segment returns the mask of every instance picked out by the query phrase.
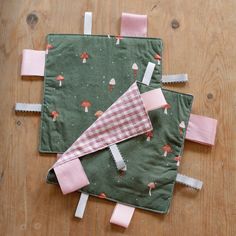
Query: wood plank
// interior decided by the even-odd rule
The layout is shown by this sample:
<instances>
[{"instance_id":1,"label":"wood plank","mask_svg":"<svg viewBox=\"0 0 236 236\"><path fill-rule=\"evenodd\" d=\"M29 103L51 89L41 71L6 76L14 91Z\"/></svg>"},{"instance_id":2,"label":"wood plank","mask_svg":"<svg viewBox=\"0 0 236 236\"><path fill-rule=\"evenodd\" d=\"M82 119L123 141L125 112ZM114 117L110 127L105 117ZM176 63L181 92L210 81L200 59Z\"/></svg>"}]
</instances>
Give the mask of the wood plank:
<instances>
[{"instance_id":1,"label":"wood plank","mask_svg":"<svg viewBox=\"0 0 236 236\"><path fill-rule=\"evenodd\" d=\"M236 190L236 122L234 122L236 113L236 69L235 65L236 55L235 39L236 35L236 1L232 0L224 1L219 0L199 1L190 0L186 1L136 0L129 1L121 0L82 0L78 1L68 0L37 1L25 0L1 0L0 5L0 71L1 75L0 86L1 115L0 120L0 213L0 235L124 235L236 235L236 204L235 200ZM186 141L184 157L181 167L181 172L205 181L202 192L196 192L181 186L175 188L173 203L169 214L164 216L139 210L135 212L131 226L127 230L108 224L115 204L99 199L91 198L83 220L78 220L73 217L79 194L75 193L63 197L58 187L45 184L45 176L48 169L55 160L55 155L40 155L37 150L40 117L36 115L24 114L15 114L13 107L16 102L30 102L40 103L42 90L42 79L32 78L20 78L21 53L23 48L43 49L45 44L45 36L49 33L83 33L83 15L85 11L93 11L93 34L119 34L120 16L122 12L148 14L149 36L163 38L165 47L164 54L164 73L189 73L190 82L185 85L172 85L167 87L174 90L193 94L195 98L193 112L218 119L219 123L215 148L211 148L192 143Z\"/></svg>"}]
</instances>

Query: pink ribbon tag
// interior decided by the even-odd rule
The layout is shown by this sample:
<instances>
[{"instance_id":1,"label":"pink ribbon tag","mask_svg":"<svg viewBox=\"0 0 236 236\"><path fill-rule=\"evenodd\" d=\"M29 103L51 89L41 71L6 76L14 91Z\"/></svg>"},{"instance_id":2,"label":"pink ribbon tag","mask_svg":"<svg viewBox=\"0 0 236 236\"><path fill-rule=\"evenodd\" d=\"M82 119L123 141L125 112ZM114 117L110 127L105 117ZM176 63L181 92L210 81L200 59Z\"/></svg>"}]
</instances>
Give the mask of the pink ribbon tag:
<instances>
[{"instance_id":1,"label":"pink ribbon tag","mask_svg":"<svg viewBox=\"0 0 236 236\"><path fill-rule=\"evenodd\" d=\"M211 145L212 147L215 143L215 140L217 124L217 120L208 117L192 114L190 116L189 122L186 133L186 139L191 141L207 145Z\"/></svg>"},{"instance_id":2,"label":"pink ribbon tag","mask_svg":"<svg viewBox=\"0 0 236 236\"><path fill-rule=\"evenodd\" d=\"M120 34L123 36L142 37L147 37L147 15L141 15L126 13L122 13L121 22L121 29Z\"/></svg>"},{"instance_id":3,"label":"pink ribbon tag","mask_svg":"<svg viewBox=\"0 0 236 236\"><path fill-rule=\"evenodd\" d=\"M86 175L82 165L79 159L77 158L73 160L65 163L54 168L55 173L61 189L64 195L68 193L73 192L89 184L89 181Z\"/></svg>"},{"instance_id":4,"label":"pink ribbon tag","mask_svg":"<svg viewBox=\"0 0 236 236\"><path fill-rule=\"evenodd\" d=\"M121 204L117 203L112 214L112 216L110 220L110 223L118 225L122 227L128 228L129 225L132 218L133 214L135 210L135 208Z\"/></svg>"},{"instance_id":5,"label":"pink ribbon tag","mask_svg":"<svg viewBox=\"0 0 236 236\"><path fill-rule=\"evenodd\" d=\"M167 103L161 89L159 88L157 89L156 89L146 92L142 94L141 95L141 96L143 100L146 111L150 111L163 107L167 105Z\"/></svg>"},{"instance_id":6,"label":"pink ribbon tag","mask_svg":"<svg viewBox=\"0 0 236 236\"><path fill-rule=\"evenodd\" d=\"M22 55L21 76L44 76L45 62L45 58L46 54L45 51L41 51L26 49L24 49Z\"/></svg>"}]
</instances>

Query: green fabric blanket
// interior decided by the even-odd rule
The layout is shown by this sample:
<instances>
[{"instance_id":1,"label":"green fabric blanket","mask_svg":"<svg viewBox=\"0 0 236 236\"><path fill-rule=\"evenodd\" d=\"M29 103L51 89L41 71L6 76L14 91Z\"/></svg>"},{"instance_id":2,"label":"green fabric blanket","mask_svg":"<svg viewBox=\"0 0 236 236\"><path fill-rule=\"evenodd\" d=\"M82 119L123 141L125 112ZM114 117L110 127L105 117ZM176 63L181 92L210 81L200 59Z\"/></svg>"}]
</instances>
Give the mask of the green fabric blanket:
<instances>
[{"instance_id":1,"label":"green fabric blanket","mask_svg":"<svg viewBox=\"0 0 236 236\"><path fill-rule=\"evenodd\" d=\"M185 133L189 118L193 99L192 95L183 94L167 90L163 90L164 95L169 105L167 108L160 109L149 112L150 118L153 125L153 133L149 133L131 139L118 144L119 149L122 154L127 165L127 172L118 172L110 153L107 149L82 157L81 161L90 182L90 185L82 189L82 191L96 196L114 201L124 203L139 208L161 213L167 213L169 208L173 193L173 189L177 173L177 165L178 157L182 155L184 144ZM52 169L48 175L47 179L49 183L57 183L55 174ZM141 94L154 88L140 83L139 86Z\"/></svg>"},{"instance_id":2,"label":"green fabric blanket","mask_svg":"<svg viewBox=\"0 0 236 236\"><path fill-rule=\"evenodd\" d=\"M48 45L48 53L46 57L44 89L41 119L40 140L39 152L54 153L63 153L80 135L85 130L95 121L101 112L105 111L114 101L124 93L135 80L141 81L145 71L148 62L156 63L156 65L151 84L155 88L159 87L162 72L161 67L162 65L161 60L157 60L157 55L161 56L163 47L161 39L147 38L123 37L118 44L116 37L111 36L71 35L53 35L48 35L47 41Z\"/></svg>"}]
</instances>

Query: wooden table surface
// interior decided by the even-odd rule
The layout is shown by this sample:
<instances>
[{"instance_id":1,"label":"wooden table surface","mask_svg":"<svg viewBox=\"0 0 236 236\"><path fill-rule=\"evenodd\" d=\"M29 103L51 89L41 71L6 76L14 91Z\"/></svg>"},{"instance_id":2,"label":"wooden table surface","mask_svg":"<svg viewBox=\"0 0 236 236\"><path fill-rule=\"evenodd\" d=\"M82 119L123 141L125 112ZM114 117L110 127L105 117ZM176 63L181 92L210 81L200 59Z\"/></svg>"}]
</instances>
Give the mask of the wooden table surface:
<instances>
[{"instance_id":1,"label":"wooden table surface","mask_svg":"<svg viewBox=\"0 0 236 236\"><path fill-rule=\"evenodd\" d=\"M235 120L236 100L236 13L236 0L230 0L128 0L9 0L0 0L0 102L0 210L0 235L6 236L25 235L58 235L174 235L236 235L236 124ZM59 188L45 183L45 174L55 160L55 155L39 155L38 150L38 141L40 116L36 114L15 114L14 107L15 102L40 103L43 83L41 77L21 78L20 71L22 49L27 48L39 50L45 48L45 36L49 33L83 33L83 15L85 11L93 11L93 34L119 34L120 17L122 12L148 14L148 35L152 37L161 37L164 41L164 73L189 73L189 83L182 85L172 85L167 88L195 95L193 113L217 118L218 122L216 145L212 148L194 143L186 142L183 162L180 169L181 173L200 179L205 183L202 191L197 192L182 186L175 186L173 202L169 214L164 216L137 209L129 228L125 230L117 226L111 226L109 222L115 203L90 197L83 221L72 217L79 198L78 192L63 196Z\"/></svg>"}]
</instances>

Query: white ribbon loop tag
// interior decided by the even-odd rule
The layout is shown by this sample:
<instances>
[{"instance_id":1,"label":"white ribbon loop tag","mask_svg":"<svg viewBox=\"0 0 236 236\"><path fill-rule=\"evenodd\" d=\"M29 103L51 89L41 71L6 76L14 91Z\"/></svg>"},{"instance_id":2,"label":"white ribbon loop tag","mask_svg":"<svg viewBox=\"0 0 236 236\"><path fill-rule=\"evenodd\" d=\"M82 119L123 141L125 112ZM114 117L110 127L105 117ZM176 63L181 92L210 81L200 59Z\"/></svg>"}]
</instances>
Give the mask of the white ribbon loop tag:
<instances>
[{"instance_id":1,"label":"white ribbon loop tag","mask_svg":"<svg viewBox=\"0 0 236 236\"><path fill-rule=\"evenodd\" d=\"M84 21L84 34L91 35L92 33L92 12L85 12Z\"/></svg>"},{"instance_id":2,"label":"white ribbon loop tag","mask_svg":"<svg viewBox=\"0 0 236 236\"><path fill-rule=\"evenodd\" d=\"M149 85L151 80L152 76L153 73L155 68L155 64L150 62L149 62L146 68L143 78L142 83L147 84L145 85Z\"/></svg>"},{"instance_id":3,"label":"white ribbon loop tag","mask_svg":"<svg viewBox=\"0 0 236 236\"><path fill-rule=\"evenodd\" d=\"M127 169L126 165L122 156L116 144L112 144L114 145L110 145L109 148L110 150L116 165L117 169L119 170L126 171Z\"/></svg>"},{"instance_id":4,"label":"white ribbon loop tag","mask_svg":"<svg viewBox=\"0 0 236 236\"><path fill-rule=\"evenodd\" d=\"M174 83L183 82L187 82L188 80L188 75L186 74L176 74L174 75L162 75L162 80L161 78L162 83Z\"/></svg>"},{"instance_id":5,"label":"white ribbon loop tag","mask_svg":"<svg viewBox=\"0 0 236 236\"><path fill-rule=\"evenodd\" d=\"M181 184L183 184L189 187L199 190L201 190L203 185L203 182L199 180L180 174L177 174L176 181L177 182Z\"/></svg>"},{"instance_id":6,"label":"white ribbon loop tag","mask_svg":"<svg viewBox=\"0 0 236 236\"><path fill-rule=\"evenodd\" d=\"M75 217L82 219L84 214L87 203L89 196L89 195L85 193L81 193L80 199L77 206L75 214Z\"/></svg>"},{"instance_id":7,"label":"white ribbon loop tag","mask_svg":"<svg viewBox=\"0 0 236 236\"><path fill-rule=\"evenodd\" d=\"M18 112L41 112L42 108L42 105L41 104L37 104L21 103L16 103L15 107L15 111Z\"/></svg>"}]
</instances>

